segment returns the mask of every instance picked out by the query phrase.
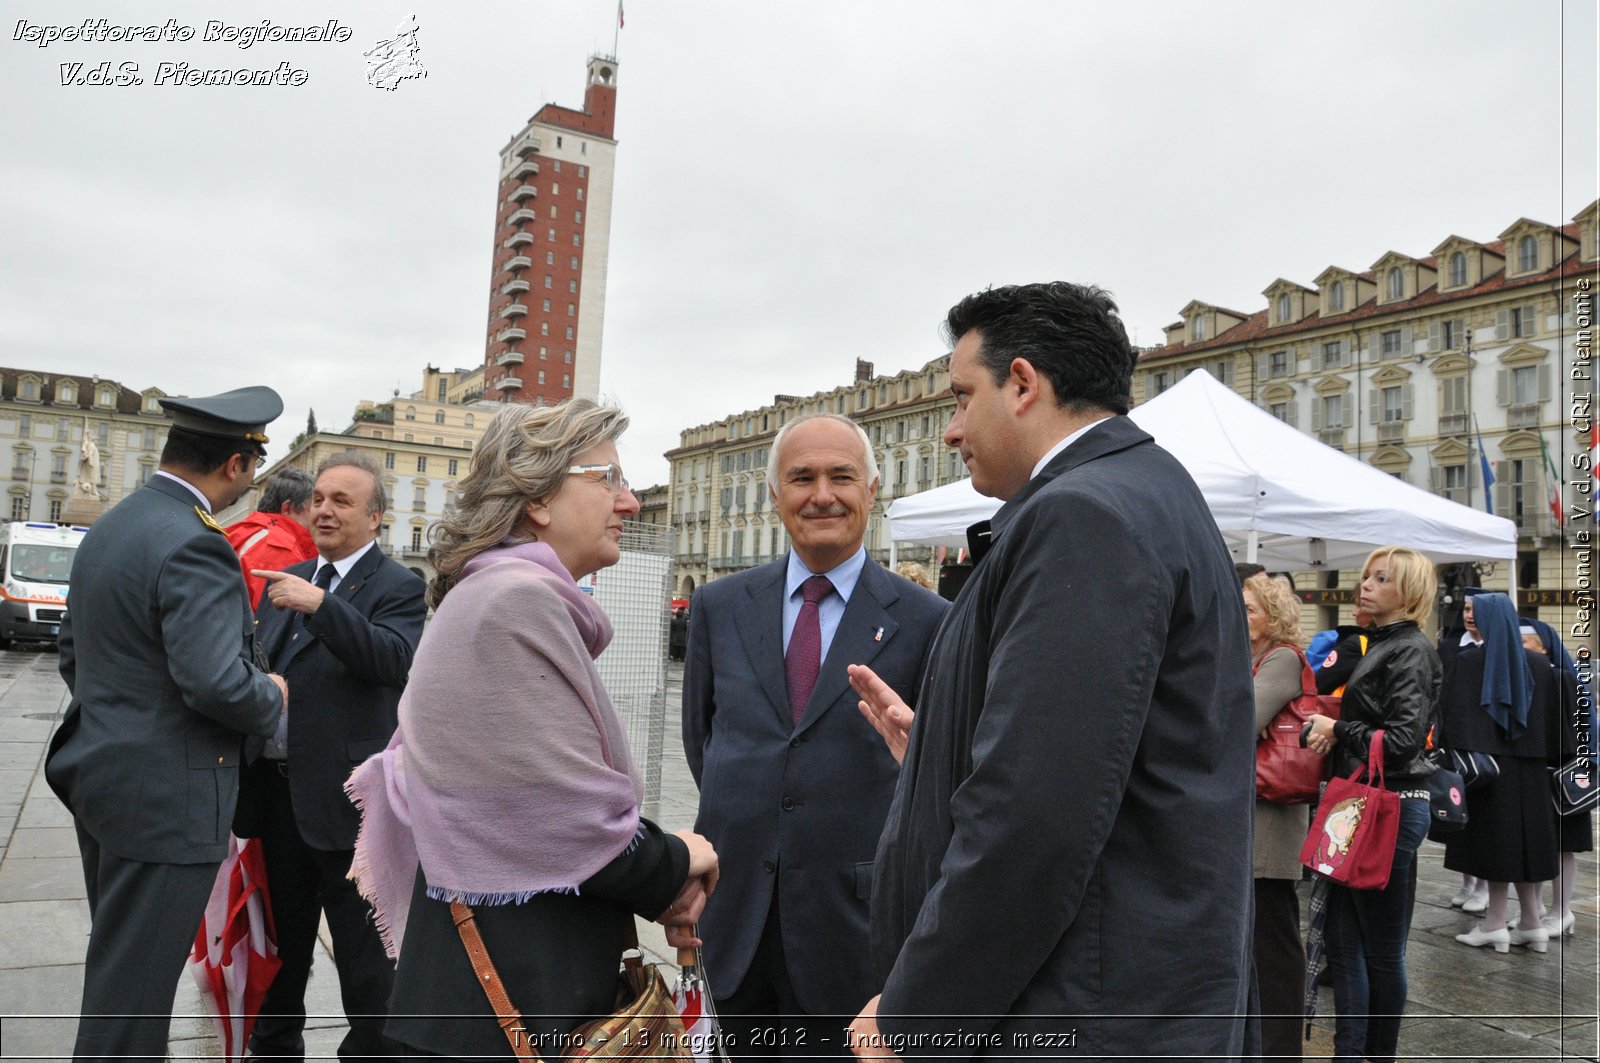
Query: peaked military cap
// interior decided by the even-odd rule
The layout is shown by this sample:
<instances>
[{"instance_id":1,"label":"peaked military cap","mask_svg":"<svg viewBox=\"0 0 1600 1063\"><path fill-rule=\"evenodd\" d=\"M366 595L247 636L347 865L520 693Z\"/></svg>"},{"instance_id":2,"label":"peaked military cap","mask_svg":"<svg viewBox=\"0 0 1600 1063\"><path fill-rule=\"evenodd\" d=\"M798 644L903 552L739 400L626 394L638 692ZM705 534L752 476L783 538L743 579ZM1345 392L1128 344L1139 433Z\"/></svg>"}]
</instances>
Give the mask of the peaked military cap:
<instances>
[{"instance_id":1,"label":"peaked military cap","mask_svg":"<svg viewBox=\"0 0 1600 1063\"><path fill-rule=\"evenodd\" d=\"M267 386L249 386L215 395L195 398L162 398L158 400L171 416L176 426L197 434L219 438L267 444L265 427L282 414L284 404L278 393Z\"/></svg>"}]
</instances>

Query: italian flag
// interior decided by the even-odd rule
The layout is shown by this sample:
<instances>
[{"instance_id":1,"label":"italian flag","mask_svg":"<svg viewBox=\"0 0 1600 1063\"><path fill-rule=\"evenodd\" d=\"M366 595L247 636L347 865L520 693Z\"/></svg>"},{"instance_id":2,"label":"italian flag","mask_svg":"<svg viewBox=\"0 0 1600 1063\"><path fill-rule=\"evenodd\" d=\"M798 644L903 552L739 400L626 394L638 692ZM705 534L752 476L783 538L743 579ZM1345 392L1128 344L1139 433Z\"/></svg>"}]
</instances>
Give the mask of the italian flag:
<instances>
[{"instance_id":1,"label":"italian flag","mask_svg":"<svg viewBox=\"0 0 1600 1063\"><path fill-rule=\"evenodd\" d=\"M1561 495L1561 475L1552 458L1542 434L1540 440L1541 451L1547 474L1547 501L1557 526L1565 526L1565 517ZM1593 447L1593 436L1591 432L1591 454Z\"/></svg>"}]
</instances>

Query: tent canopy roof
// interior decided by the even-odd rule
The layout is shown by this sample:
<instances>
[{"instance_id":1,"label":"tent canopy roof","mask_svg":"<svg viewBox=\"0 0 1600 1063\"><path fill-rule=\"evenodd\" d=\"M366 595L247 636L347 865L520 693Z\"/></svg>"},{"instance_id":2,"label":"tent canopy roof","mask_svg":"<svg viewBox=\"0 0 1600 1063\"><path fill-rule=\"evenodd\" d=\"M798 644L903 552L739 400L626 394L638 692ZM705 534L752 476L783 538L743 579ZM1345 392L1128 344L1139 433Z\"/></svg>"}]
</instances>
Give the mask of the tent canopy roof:
<instances>
[{"instance_id":1,"label":"tent canopy roof","mask_svg":"<svg viewBox=\"0 0 1600 1063\"><path fill-rule=\"evenodd\" d=\"M1511 521L1425 492L1324 444L1267 414L1203 371L1195 371L1167 391L1133 410L1129 416L1184 465L1197 483L1236 560L1247 560L1250 534L1256 533L1256 560L1274 571L1357 568L1374 547L1391 543L1413 547L1439 563L1488 559L1508 560L1516 557L1516 527ZM887 511L895 541L965 547L965 528L995 512L1000 501L978 495L968 479L896 500Z\"/></svg>"}]
</instances>

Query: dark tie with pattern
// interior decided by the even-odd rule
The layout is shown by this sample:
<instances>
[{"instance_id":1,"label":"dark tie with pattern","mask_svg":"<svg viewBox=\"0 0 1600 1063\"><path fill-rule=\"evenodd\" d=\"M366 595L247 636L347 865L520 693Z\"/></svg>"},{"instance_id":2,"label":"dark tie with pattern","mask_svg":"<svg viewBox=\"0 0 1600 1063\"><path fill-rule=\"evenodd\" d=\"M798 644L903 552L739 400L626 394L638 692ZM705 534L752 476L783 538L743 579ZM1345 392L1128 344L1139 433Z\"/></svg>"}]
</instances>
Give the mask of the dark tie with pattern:
<instances>
[{"instance_id":1,"label":"dark tie with pattern","mask_svg":"<svg viewBox=\"0 0 1600 1063\"><path fill-rule=\"evenodd\" d=\"M332 593L329 589L336 574L336 569L334 564L330 562L323 562L317 571L313 582L315 586L327 593ZM297 642L303 632L306 614L297 612L294 617L290 626L292 630L290 641L291 646Z\"/></svg>"},{"instance_id":2,"label":"dark tie with pattern","mask_svg":"<svg viewBox=\"0 0 1600 1063\"><path fill-rule=\"evenodd\" d=\"M821 635L818 603L835 589L826 576L813 575L802 584L801 589L803 600L791 636L786 658L786 677L793 722L798 724L815 685L820 666L821 652Z\"/></svg>"}]
</instances>

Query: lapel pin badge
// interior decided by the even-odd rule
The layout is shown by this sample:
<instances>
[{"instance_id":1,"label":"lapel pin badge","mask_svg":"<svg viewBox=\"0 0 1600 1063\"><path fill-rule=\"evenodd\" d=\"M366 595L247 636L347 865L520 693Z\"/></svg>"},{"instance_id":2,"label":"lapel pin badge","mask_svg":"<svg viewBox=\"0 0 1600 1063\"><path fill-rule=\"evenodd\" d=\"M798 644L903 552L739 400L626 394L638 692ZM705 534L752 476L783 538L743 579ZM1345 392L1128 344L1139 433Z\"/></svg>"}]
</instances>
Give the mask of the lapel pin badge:
<instances>
[{"instance_id":1,"label":"lapel pin badge","mask_svg":"<svg viewBox=\"0 0 1600 1063\"><path fill-rule=\"evenodd\" d=\"M881 642L884 634L884 628L880 626L876 630L874 638L874 642Z\"/></svg>"}]
</instances>

